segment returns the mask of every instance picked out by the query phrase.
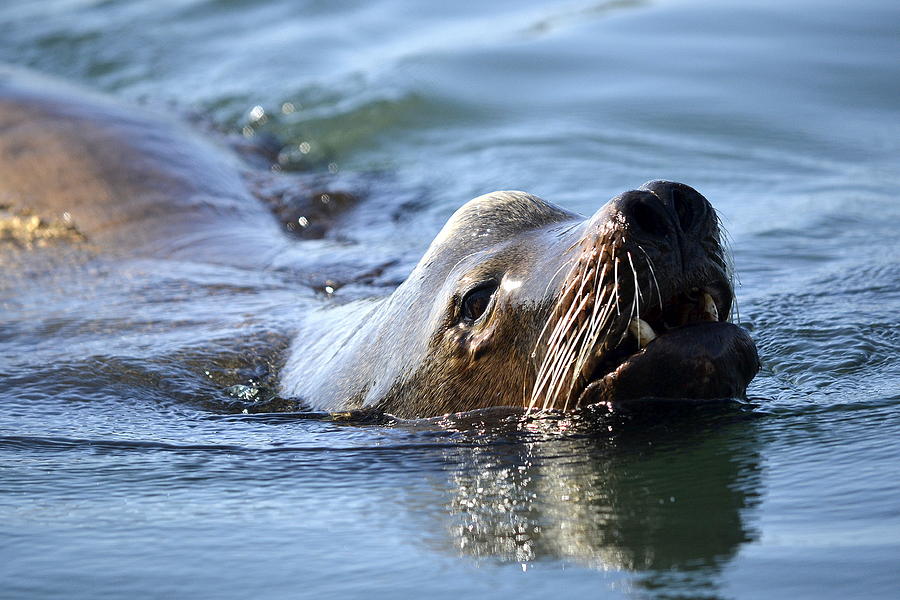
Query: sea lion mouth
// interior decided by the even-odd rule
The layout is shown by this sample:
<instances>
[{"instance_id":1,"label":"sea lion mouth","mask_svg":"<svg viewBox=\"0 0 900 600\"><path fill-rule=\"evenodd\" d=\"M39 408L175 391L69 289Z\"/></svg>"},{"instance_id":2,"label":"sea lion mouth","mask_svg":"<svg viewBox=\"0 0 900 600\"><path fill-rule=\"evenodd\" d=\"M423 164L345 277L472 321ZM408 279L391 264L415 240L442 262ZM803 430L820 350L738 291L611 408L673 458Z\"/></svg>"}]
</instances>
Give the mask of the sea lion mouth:
<instances>
[{"instance_id":1,"label":"sea lion mouth","mask_svg":"<svg viewBox=\"0 0 900 600\"><path fill-rule=\"evenodd\" d=\"M720 398L742 398L759 365L757 351L747 332L728 321L733 303L732 270L722 239L718 216L708 201L693 188L673 182L655 181L614 198L590 218L571 247L577 252L561 282L551 311L532 356L537 357L535 381L527 407L566 408L647 398L702 400Z\"/></svg>"},{"instance_id":2,"label":"sea lion mouth","mask_svg":"<svg viewBox=\"0 0 900 600\"><path fill-rule=\"evenodd\" d=\"M586 365L586 384L577 400L577 406L601 403L613 403L644 398L679 398L702 399L743 397L748 385L760 368L756 349L748 333L739 326L726 322L732 302L731 286L722 280L688 287L639 317L632 317L620 343L614 348L595 358L594 364Z\"/></svg>"}]
</instances>

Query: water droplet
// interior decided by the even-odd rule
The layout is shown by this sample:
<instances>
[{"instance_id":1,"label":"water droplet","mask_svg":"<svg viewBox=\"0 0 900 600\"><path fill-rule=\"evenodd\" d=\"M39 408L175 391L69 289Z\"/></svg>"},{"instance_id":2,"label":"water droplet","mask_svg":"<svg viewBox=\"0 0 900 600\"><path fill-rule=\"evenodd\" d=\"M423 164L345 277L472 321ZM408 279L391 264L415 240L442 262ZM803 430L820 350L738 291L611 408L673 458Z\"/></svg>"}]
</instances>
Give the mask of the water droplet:
<instances>
[{"instance_id":1,"label":"water droplet","mask_svg":"<svg viewBox=\"0 0 900 600\"><path fill-rule=\"evenodd\" d=\"M265 116L265 110L260 105L256 105L250 110L249 115L249 119L254 122L262 120Z\"/></svg>"}]
</instances>

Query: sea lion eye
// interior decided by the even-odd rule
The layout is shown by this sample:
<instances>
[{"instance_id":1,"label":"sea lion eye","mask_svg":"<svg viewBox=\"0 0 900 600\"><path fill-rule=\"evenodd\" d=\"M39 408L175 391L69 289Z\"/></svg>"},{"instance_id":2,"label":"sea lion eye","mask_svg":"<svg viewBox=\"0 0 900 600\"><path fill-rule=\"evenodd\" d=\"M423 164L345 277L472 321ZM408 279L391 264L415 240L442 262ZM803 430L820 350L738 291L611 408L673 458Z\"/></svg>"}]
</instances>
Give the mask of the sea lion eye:
<instances>
[{"instance_id":1,"label":"sea lion eye","mask_svg":"<svg viewBox=\"0 0 900 600\"><path fill-rule=\"evenodd\" d=\"M485 313L489 306L494 293L497 288L496 282L487 282L480 285L471 290L463 297L461 305L461 311L463 320L471 323L476 321Z\"/></svg>"}]
</instances>

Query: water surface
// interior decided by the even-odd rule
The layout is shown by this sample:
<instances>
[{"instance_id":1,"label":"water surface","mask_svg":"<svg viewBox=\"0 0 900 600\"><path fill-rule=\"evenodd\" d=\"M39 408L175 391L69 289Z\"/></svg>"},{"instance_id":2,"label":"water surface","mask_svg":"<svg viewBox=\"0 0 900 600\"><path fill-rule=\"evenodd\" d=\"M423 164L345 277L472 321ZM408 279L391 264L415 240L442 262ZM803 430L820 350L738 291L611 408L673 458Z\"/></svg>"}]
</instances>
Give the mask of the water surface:
<instances>
[{"instance_id":1,"label":"water surface","mask_svg":"<svg viewBox=\"0 0 900 600\"><path fill-rule=\"evenodd\" d=\"M855 2L642 1L480 3L164 1L9 1L0 7L0 61L63 77L227 134L277 137L284 143L276 170L330 174L363 196L363 203L341 219L341 238L301 242L304 251L351 262L389 263L384 290L407 273L446 218L465 200L495 189L523 189L582 213L592 213L611 196L656 177L684 181L702 191L724 215L739 275L739 320L757 339L764 368L749 390L752 402L583 419L511 421L491 416L460 422L350 424L252 412L286 407L261 405L300 306L321 295L288 271L261 272L173 261L84 259L56 269L54 250L5 249L0 291L0 596L14 598L220 597L640 597L895 598L900 592L900 321L900 201L900 5L887 0Z\"/></svg>"}]
</instances>

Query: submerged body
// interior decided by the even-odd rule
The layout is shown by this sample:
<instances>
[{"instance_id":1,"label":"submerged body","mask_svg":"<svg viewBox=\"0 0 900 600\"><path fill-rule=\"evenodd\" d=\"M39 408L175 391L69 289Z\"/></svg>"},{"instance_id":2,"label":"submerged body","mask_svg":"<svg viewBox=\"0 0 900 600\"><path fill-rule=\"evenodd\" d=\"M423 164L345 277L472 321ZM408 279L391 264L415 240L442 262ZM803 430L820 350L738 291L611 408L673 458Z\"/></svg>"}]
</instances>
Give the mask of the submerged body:
<instances>
[{"instance_id":1,"label":"submerged body","mask_svg":"<svg viewBox=\"0 0 900 600\"><path fill-rule=\"evenodd\" d=\"M709 398L742 396L758 367L757 352L745 331L727 322L732 303L732 290L714 210L698 192L680 183L653 182L611 200L587 219L522 192L496 192L468 202L450 219L406 281L388 297L331 308L310 304L296 334L281 376L281 393L323 410L376 407L403 417L425 416L496 406L569 409L589 404L652 397ZM247 190L237 158L164 118L53 84L5 72L0 79L0 192L9 204L51 220L64 216L97 252L212 262L265 270L293 246L269 213Z\"/></svg>"}]
</instances>

